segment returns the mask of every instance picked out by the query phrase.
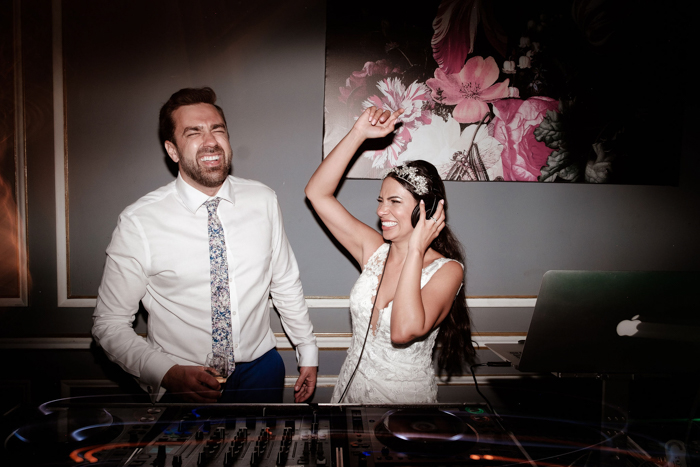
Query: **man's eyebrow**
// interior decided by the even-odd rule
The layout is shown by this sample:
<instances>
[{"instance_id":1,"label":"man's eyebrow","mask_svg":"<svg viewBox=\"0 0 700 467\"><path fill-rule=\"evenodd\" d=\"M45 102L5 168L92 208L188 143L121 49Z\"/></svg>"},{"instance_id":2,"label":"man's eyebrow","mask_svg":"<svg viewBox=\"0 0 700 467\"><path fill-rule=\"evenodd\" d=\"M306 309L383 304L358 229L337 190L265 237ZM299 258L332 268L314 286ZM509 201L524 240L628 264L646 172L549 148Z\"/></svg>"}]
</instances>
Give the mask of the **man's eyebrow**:
<instances>
[{"instance_id":1,"label":"man's eyebrow","mask_svg":"<svg viewBox=\"0 0 700 467\"><path fill-rule=\"evenodd\" d=\"M203 127L202 125L198 125L196 126L192 126L186 127L184 128L182 133L184 134L190 131L201 131ZM212 130L221 128L226 129L226 125L222 122L223 123L217 123L212 125L211 128Z\"/></svg>"},{"instance_id":2,"label":"man's eyebrow","mask_svg":"<svg viewBox=\"0 0 700 467\"><path fill-rule=\"evenodd\" d=\"M182 133L184 134L190 131L200 131L202 128L201 124L200 126L194 126L186 127L184 128Z\"/></svg>"}]
</instances>

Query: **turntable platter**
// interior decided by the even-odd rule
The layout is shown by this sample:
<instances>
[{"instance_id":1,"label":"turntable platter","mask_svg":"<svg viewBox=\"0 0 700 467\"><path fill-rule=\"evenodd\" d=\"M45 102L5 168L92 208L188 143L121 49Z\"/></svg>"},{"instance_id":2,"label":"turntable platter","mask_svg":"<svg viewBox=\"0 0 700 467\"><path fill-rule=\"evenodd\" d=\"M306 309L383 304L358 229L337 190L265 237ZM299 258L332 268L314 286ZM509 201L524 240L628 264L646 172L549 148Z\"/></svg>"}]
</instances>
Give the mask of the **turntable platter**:
<instances>
[{"instance_id":1,"label":"turntable platter","mask_svg":"<svg viewBox=\"0 0 700 467\"><path fill-rule=\"evenodd\" d=\"M466 451L478 441L478 435L475 429L463 419L453 413L435 409L424 409L401 409L388 411L374 428L375 436L384 444L399 452L421 452L434 454L439 451L448 454Z\"/></svg>"}]
</instances>

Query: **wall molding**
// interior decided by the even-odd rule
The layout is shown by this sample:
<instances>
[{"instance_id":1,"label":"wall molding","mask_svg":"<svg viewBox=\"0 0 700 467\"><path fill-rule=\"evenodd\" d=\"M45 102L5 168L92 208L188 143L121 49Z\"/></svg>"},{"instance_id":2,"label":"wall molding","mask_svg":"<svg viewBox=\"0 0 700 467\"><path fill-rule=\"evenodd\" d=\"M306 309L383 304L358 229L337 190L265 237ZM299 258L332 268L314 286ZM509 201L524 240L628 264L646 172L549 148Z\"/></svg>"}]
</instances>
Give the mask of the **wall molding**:
<instances>
[{"instance_id":1,"label":"wall molding","mask_svg":"<svg viewBox=\"0 0 700 467\"><path fill-rule=\"evenodd\" d=\"M92 337L29 337L27 338L0 338L0 349L5 350L89 350L93 342ZM352 335L348 333L315 333L320 350L345 350L349 347ZM472 336L478 348L483 348L486 343L516 343L526 337L526 333L480 333ZM275 333L278 350L292 350L292 345L284 333Z\"/></svg>"},{"instance_id":2,"label":"wall molding","mask_svg":"<svg viewBox=\"0 0 700 467\"><path fill-rule=\"evenodd\" d=\"M536 301L536 297L475 297L473 298L467 297L467 305L472 308L534 308ZM96 305L96 298L92 297L84 298L69 298L68 295L66 256L59 255L57 259L58 267L58 272L63 271L64 279L59 278L59 307L73 307L94 308ZM321 308L330 309L349 309L349 297L339 297L307 296L306 301L308 308L313 309ZM67 247L64 243L64 253ZM270 307L273 307L271 300Z\"/></svg>"}]
</instances>

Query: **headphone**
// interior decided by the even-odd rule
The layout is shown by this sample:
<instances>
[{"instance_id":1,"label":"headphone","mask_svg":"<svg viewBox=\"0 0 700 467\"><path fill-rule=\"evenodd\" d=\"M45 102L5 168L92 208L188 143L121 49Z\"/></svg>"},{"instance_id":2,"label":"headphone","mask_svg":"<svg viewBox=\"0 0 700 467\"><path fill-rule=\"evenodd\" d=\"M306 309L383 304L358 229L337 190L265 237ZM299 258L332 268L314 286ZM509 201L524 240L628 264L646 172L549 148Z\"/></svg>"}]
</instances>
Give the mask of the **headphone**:
<instances>
[{"instance_id":1,"label":"headphone","mask_svg":"<svg viewBox=\"0 0 700 467\"><path fill-rule=\"evenodd\" d=\"M432 217L435 212L437 205L437 198L434 194L430 193L423 198L425 204L426 212L426 219ZM411 216L411 222L414 229L420 218L420 202L414 209ZM432 204L430 208L428 208L428 204Z\"/></svg>"}]
</instances>

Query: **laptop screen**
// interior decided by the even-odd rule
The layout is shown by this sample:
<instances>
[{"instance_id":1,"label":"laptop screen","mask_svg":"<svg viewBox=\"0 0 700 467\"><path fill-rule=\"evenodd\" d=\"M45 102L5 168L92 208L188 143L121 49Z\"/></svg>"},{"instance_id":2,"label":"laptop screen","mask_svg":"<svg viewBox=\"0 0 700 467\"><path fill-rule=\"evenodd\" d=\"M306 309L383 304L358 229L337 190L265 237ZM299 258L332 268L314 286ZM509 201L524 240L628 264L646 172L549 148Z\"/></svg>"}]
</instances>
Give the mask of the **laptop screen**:
<instances>
[{"instance_id":1,"label":"laptop screen","mask_svg":"<svg viewBox=\"0 0 700 467\"><path fill-rule=\"evenodd\" d=\"M700 307L696 291L700 282L700 272L578 271L548 271L543 278L519 367L521 371L596 373L666 373L699 371L700 366Z\"/></svg>"}]
</instances>

